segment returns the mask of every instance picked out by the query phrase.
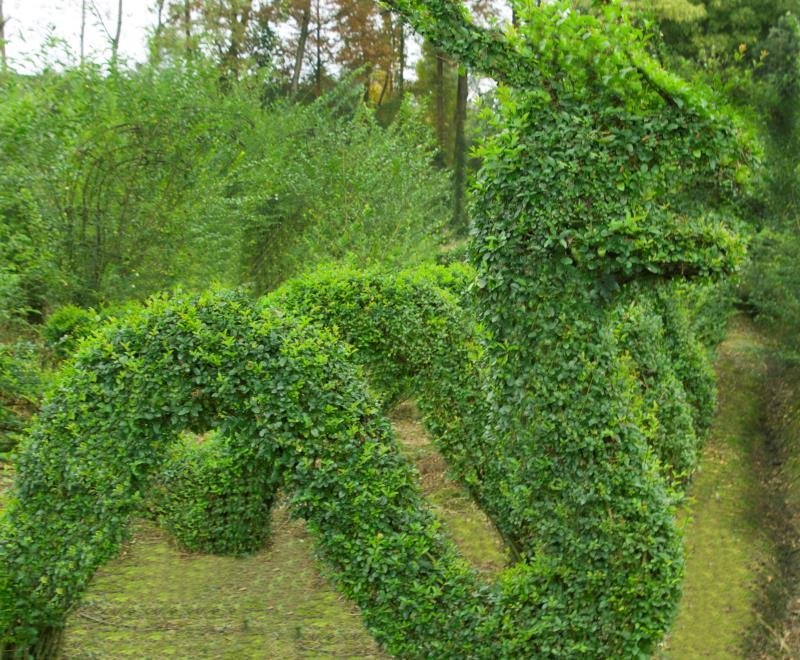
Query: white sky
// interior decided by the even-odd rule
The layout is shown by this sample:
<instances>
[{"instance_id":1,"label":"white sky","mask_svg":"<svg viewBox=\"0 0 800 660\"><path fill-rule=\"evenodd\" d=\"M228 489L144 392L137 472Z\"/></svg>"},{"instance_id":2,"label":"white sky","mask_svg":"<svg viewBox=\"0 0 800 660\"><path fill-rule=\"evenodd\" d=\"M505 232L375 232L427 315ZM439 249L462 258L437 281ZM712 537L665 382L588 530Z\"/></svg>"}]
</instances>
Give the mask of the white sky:
<instances>
[{"instance_id":1,"label":"white sky","mask_svg":"<svg viewBox=\"0 0 800 660\"><path fill-rule=\"evenodd\" d=\"M18 70L35 70L38 55L50 36L65 41L77 59L80 47L81 0L5 0L3 9L7 22L6 29L7 53L12 67ZM153 3L148 0L123 0L123 19L119 51L121 56L142 61L146 53L146 33L155 25L155 12L151 10ZM98 59L107 59L109 52L109 40L96 16L89 9L93 3L112 35L116 27L117 0L87 0L85 51L88 57L94 56Z\"/></svg>"}]
</instances>

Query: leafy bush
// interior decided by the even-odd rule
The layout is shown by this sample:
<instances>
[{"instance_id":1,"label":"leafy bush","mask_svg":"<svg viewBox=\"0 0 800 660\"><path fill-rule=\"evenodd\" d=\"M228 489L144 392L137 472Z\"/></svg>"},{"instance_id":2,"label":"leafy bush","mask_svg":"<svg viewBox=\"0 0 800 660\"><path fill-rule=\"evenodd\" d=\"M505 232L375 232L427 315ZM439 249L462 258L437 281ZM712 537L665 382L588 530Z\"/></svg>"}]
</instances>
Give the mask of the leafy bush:
<instances>
[{"instance_id":1,"label":"leafy bush","mask_svg":"<svg viewBox=\"0 0 800 660\"><path fill-rule=\"evenodd\" d=\"M693 410L688 401L684 385L679 378L668 345L668 340L664 322L652 303L646 296L639 295L637 300L627 305L621 305L617 312L620 316L615 328L616 338L622 348L633 360L636 379L640 385L640 392L648 442L658 456L666 479L677 485L687 480L696 466L699 442L693 423Z\"/></svg>"},{"instance_id":2,"label":"leafy bush","mask_svg":"<svg viewBox=\"0 0 800 660\"><path fill-rule=\"evenodd\" d=\"M370 384L388 407L407 395L417 398L427 431L447 460L453 476L461 482L484 508L491 506L483 490L486 456L482 439L486 422L485 377L480 368L481 335L470 314L461 309L459 301L475 272L466 265L456 264L449 267L425 266L395 274L326 268L287 283L261 302L293 317L302 317L333 331L355 350L350 358L364 367ZM616 340L633 361L633 372L640 385L646 441L660 458L664 475L675 489L683 485L695 467L699 446L707 431L709 402L713 413L714 381L708 358L692 336L681 302L669 295L641 295L620 307L615 325ZM187 492L186 508L194 507L201 496ZM182 495L176 493L171 502L173 511L180 512ZM696 388L710 387L710 400L697 396ZM209 537L214 536L199 519L196 528ZM218 504L218 495L212 492L209 507ZM199 484L206 481L199 470L194 477ZM503 528L510 543L514 532ZM169 478L162 479L168 489Z\"/></svg>"},{"instance_id":3,"label":"leafy bush","mask_svg":"<svg viewBox=\"0 0 800 660\"><path fill-rule=\"evenodd\" d=\"M324 269L308 276L291 281L263 300L263 304L309 320L334 332L354 350L351 359L363 367L370 383L388 407L404 397L415 397L426 429L445 458L452 473L472 494L481 506L487 505L482 490L483 451L482 436L486 420L486 404L480 363L481 335L472 315L462 310L460 302L474 271L463 265L444 267L427 265L393 274L386 272Z\"/></svg>"},{"instance_id":4,"label":"leafy bush","mask_svg":"<svg viewBox=\"0 0 800 660\"><path fill-rule=\"evenodd\" d=\"M23 319L39 321L45 305L45 298L52 283L54 271L42 221L31 198L29 191L9 185L10 174L8 170L0 174L0 324L7 324Z\"/></svg>"},{"instance_id":5,"label":"leafy bush","mask_svg":"<svg viewBox=\"0 0 800 660\"><path fill-rule=\"evenodd\" d=\"M688 286L684 283L674 283L657 291L656 304L662 318L666 335L667 349L671 357L675 372L682 384L691 410L695 432L699 440L703 441L713 420L717 399L716 377L710 357L710 350L716 347L722 339L732 306L730 297L725 297L723 293L731 288L727 285L714 285L710 283Z\"/></svg>"},{"instance_id":6,"label":"leafy bush","mask_svg":"<svg viewBox=\"0 0 800 660\"><path fill-rule=\"evenodd\" d=\"M404 266L427 260L436 253L449 212L450 188L447 173L431 168L436 146L421 118L407 105L386 130L379 125L372 112L362 105L363 88L346 82L308 107L281 103L265 114L245 146L246 160L229 178L230 203L219 210L222 216L242 227L244 280L254 282L259 292L269 291L285 279L307 271L325 262L353 262L363 265Z\"/></svg>"},{"instance_id":7,"label":"leafy bush","mask_svg":"<svg viewBox=\"0 0 800 660\"><path fill-rule=\"evenodd\" d=\"M732 281L723 282L700 282L673 288L673 293L685 306L692 332L703 346L712 354L725 337L728 323L735 310L736 292Z\"/></svg>"},{"instance_id":8,"label":"leafy bush","mask_svg":"<svg viewBox=\"0 0 800 660\"><path fill-rule=\"evenodd\" d=\"M426 426L447 459L454 474L479 497L477 472L480 462L483 399L476 357L478 349L476 329L457 304L457 298L437 286L442 283L463 291L470 270L462 265L449 268L427 266L397 274L326 268L288 283L262 300L262 305L292 317L303 318L335 333L354 349L350 359L364 368L370 386L387 408L405 396L417 396ZM239 453L240 464L232 460L233 454L227 443L218 441L210 444L182 444L177 456L159 476L160 492L158 507L163 525L187 548L227 554L245 542L244 536L234 545L228 539L240 538L241 526L236 517L226 517L227 511L255 511L250 518L260 520L259 499L249 494L262 492L259 480L249 484L244 475L252 475L250 456ZM260 532L249 549L255 549L264 539ZM219 486L226 478L232 481L230 489ZM231 472L223 475L222 465Z\"/></svg>"},{"instance_id":9,"label":"leafy bush","mask_svg":"<svg viewBox=\"0 0 800 660\"><path fill-rule=\"evenodd\" d=\"M419 500L413 472L402 458L349 360L360 353L338 346L331 334L287 321L288 314L256 309L242 296L218 293L195 300L153 301L148 309L108 327L84 344L61 377L20 460L14 503L0 525L3 565L22 567L0 577L1 620L7 649L50 649L66 610L79 595L95 567L113 554L124 536L126 519L138 509L152 477L176 491L184 512L182 531L200 547L220 540L223 551L240 551L244 528L231 525L231 502L249 512L260 497L246 488L217 511L208 508L214 489L260 484L262 514L279 486L287 489L293 514L305 518L342 589L361 606L367 625L390 652L407 657L459 655L469 647L483 654L529 642L531 626L538 628L521 595L541 579L525 561L514 565L495 588L486 588L439 534L437 522ZM420 398L445 455L454 458L453 467L492 506L514 506L521 494L498 489L494 464L503 460L489 450L476 460L471 452L481 446L479 411L481 374L446 367L476 365L475 334L450 295L426 281L424 274L413 272L396 277L367 274L321 274L276 293L268 302L308 309L312 315L339 314L353 341L363 341L385 380L392 368L440 400ZM179 437L184 429L200 432L216 427L219 437L188 454ZM422 327L427 346L407 344L369 330L378 327L412 338ZM205 533L212 525L196 523L208 510L221 525L214 540ZM372 314L348 305L332 306L324 300L359 299ZM403 350L420 359L415 372L402 362ZM249 473L225 473L225 467L249 466ZM642 479L634 469L619 478ZM259 540L264 531L253 517ZM397 345L399 352L391 356L386 348ZM198 484L196 497L186 489Z\"/></svg>"},{"instance_id":10,"label":"leafy bush","mask_svg":"<svg viewBox=\"0 0 800 660\"><path fill-rule=\"evenodd\" d=\"M493 595L457 555L452 543L442 537L432 513L421 505L413 471L400 454L389 427L365 391L358 371L348 364L347 353L330 335L255 310L245 297L220 293L198 299L153 302L147 311L106 328L102 334L84 344L55 387L20 458L13 499L0 522L0 560L9 569L0 574L0 625L5 654L53 654L65 613L81 594L96 567L114 555L125 535L128 517L139 507L148 483L183 430L201 431L213 426L224 436L237 439L253 461L253 469L265 470L273 490L281 485L290 495L293 515L304 518L344 592L361 606L367 625L393 653L401 655L449 655L474 645L489 649L496 639L496 623L513 614L513 605L502 605L500 594ZM488 615L497 601L497 619Z\"/></svg>"},{"instance_id":11,"label":"leafy bush","mask_svg":"<svg viewBox=\"0 0 800 660\"><path fill-rule=\"evenodd\" d=\"M91 65L61 71L49 70L34 78L9 75L0 80L0 133L5 137L0 143L0 208L4 197L25 199L46 233L37 238L36 249L46 256L51 275L46 282L46 300L91 305L104 300L143 296L195 273L200 265L207 267L215 258L235 260L235 253L225 253L226 243L220 242L214 251L200 249L213 232L199 212L210 198L221 194L223 175L239 151L230 136L246 121L247 114L260 113L258 104L238 93L222 94L214 72L199 62L194 67L142 67L134 71L119 69L109 75Z\"/></svg>"},{"instance_id":12,"label":"leafy bush","mask_svg":"<svg viewBox=\"0 0 800 660\"><path fill-rule=\"evenodd\" d=\"M151 64L107 75L91 65L63 71L48 71L33 79L9 74L0 80L0 265L0 308L38 308L44 301L85 305L143 297L172 286L203 287L210 281L254 283L260 292L273 287L284 278L331 261L414 263L434 255L449 211L450 187L447 173L430 167L435 147L421 116L408 104L389 128L382 128L361 101L361 87L349 80L308 106L283 101L264 105L262 81L248 76L221 87L216 67L198 57L191 63Z\"/></svg>"},{"instance_id":13,"label":"leafy bush","mask_svg":"<svg viewBox=\"0 0 800 660\"><path fill-rule=\"evenodd\" d=\"M506 591L536 623L536 635L498 647L498 654L513 657L632 657L650 652L671 619L678 599L681 573L680 545L669 508L667 494L647 441L651 424L635 366L614 334L614 321L632 286L650 287L670 280L725 277L742 260L743 243L726 219L735 217L752 161L729 112L720 104L663 71L646 55L645 37L632 26L619 3L604 3L579 12L565 2L539 7L517 3L517 27L511 39L474 23L460 5L444 0L386 0L443 51L511 86L499 88L495 132L477 152L483 161L473 192L471 258L476 267L477 310L488 337L484 357L489 405L488 422L482 439L486 456L484 486L495 521L531 559L517 570L529 579L506 583Z\"/></svg>"},{"instance_id":14,"label":"leafy bush","mask_svg":"<svg viewBox=\"0 0 800 660\"><path fill-rule=\"evenodd\" d=\"M800 241L796 231L764 231L757 237L753 247L751 264L747 271L744 283L748 302L762 321L768 324L782 342L788 353L787 357L797 360L800 356L800 265Z\"/></svg>"},{"instance_id":15,"label":"leafy bush","mask_svg":"<svg viewBox=\"0 0 800 660\"><path fill-rule=\"evenodd\" d=\"M49 348L62 358L66 357L74 351L80 340L88 336L99 320L99 316L94 311L71 305L65 305L56 310L49 315L42 327L42 336Z\"/></svg>"},{"instance_id":16,"label":"leafy bush","mask_svg":"<svg viewBox=\"0 0 800 660\"><path fill-rule=\"evenodd\" d=\"M46 381L41 367L38 347L33 342L19 341L11 344L0 344L0 457L15 448L22 436L28 419L36 409Z\"/></svg>"}]
</instances>

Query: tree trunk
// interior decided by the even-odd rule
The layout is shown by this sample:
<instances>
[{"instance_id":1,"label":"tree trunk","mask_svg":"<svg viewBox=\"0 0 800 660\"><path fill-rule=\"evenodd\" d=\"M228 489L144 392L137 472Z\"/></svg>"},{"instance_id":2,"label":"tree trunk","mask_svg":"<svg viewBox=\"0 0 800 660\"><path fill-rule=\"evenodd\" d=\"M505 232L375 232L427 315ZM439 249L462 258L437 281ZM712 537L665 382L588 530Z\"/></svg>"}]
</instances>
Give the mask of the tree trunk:
<instances>
[{"instance_id":1,"label":"tree trunk","mask_svg":"<svg viewBox=\"0 0 800 660\"><path fill-rule=\"evenodd\" d=\"M445 132L445 122L444 109L445 105L444 82L444 57L440 52L436 52L436 71L434 84L435 104L435 123L436 133L440 149L444 152Z\"/></svg>"},{"instance_id":2,"label":"tree trunk","mask_svg":"<svg viewBox=\"0 0 800 660\"><path fill-rule=\"evenodd\" d=\"M80 63L83 64L85 59L85 40L86 18L86 0L82 0L81 5L81 13L80 36Z\"/></svg>"},{"instance_id":3,"label":"tree trunk","mask_svg":"<svg viewBox=\"0 0 800 660\"><path fill-rule=\"evenodd\" d=\"M7 57L5 41L5 28L6 20L3 11L3 0L0 0L0 66L4 71L7 67Z\"/></svg>"},{"instance_id":4,"label":"tree trunk","mask_svg":"<svg viewBox=\"0 0 800 660\"><path fill-rule=\"evenodd\" d=\"M236 7L232 8L229 15L230 33L230 38L225 59L228 61L228 65L234 79L238 80L241 67L242 55L245 49L245 44L250 20L252 13L252 0L241 7L241 14L239 14Z\"/></svg>"},{"instance_id":5,"label":"tree trunk","mask_svg":"<svg viewBox=\"0 0 800 660\"><path fill-rule=\"evenodd\" d=\"M315 77L315 85L317 97L321 96L322 90L322 74L321 51L321 19L320 0L316 0L315 6L316 30L316 54Z\"/></svg>"},{"instance_id":6,"label":"tree trunk","mask_svg":"<svg viewBox=\"0 0 800 660\"><path fill-rule=\"evenodd\" d=\"M308 37L311 9L311 0L306 0L303 9L300 27L300 31L296 53L290 89L290 94L293 98L297 94L303 59L304 59L306 43ZM319 30L317 38L319 39Z\"/></svg>"},{"instance_id":7,"label":"tree trunk","mask_svg":"<svg viewBox=\"0 0 800 660\"><path fill-rule=\"evenodd\" d=\"M398 85L398 90L401 97L404 95L404 74L406 63L405 34L404 24L399 20L399 54Z\"/></svg>"},{"instance_id":8,"label":"tree trunk","mask_svg":"<svg viewBox=\"0 0 800 660\"><path fill-rule=\"evenodd\" d=\"M191 59L193 55L191 27L191 7L190 0L184 0L183 24L185 43L185 48L187 59Z\"/></svg>"},{"instance_id":9,"label":"tree trunk","mask_svg":"<svg viewBox=\"0 0 800 660\"><path fill-rule=\"evenodd\" d=\"M467 221L465 208L466 168L466 148L465 129L468 93L468 75L466 69L460 69L458 74L456 105L454 124L455 133L454 150L454 201L452 225L454 230L460 234L466 233Z\"/></svg>"},{"instance_id":10,"label":"tree trunk","mask_svg":"<svg viewBox=\"0 0 800 660\"><path fill-rule=\"evenodd\" d=\"M391 63L388 63L385 71L384 72L384 79L383 83L377 104L378 106L382 105L385 98L387 92L390 88L392 78Z\"/></svg>"},{"instance_id":11,"label":"tree trunk","mask_svg":"<svg viewBox=\"0 0 800 660\"><path fill-rule=\"evenodd\" d=\"M118 0L117 22L114 36L112 40L112 54L111 61L113 67L116 64L117 60L119 44L121 34L122 22L123 0Z\"/></svg>"}]
</instances>

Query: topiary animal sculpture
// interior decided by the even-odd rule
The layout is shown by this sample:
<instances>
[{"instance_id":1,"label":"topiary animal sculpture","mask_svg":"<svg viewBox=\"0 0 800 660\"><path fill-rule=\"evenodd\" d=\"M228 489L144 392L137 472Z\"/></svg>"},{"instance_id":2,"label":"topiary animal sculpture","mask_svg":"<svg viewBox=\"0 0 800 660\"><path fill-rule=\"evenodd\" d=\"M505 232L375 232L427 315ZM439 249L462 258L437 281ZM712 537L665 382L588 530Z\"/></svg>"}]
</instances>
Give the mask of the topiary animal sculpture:
<instances>
[{"instance_id":1,"label":"topiary animal sculpture","mask_svg":"<svg viewBox=\"0 0 800 660\"><path fill-rule=\"evenodd\" d=\"M304 518L344 592L361 607L366 625L391 654L406 657L638 657L651 651L670 622L680 588L681 558L668 490L658 471L633 367L614 334L617 309L625 289L675 278L723 274L732 268L741 247L721 222L698 214L700 203L734 204L739 156L731 129L698 98L652 65L643 54L640 34L627 24L614 3L599 17L549 6L521 13L520 29L507 35L475 26L460 4L446 0L388 2L442 48L508 83L498 132L482 150L484 162L473 199L477 305L488 334L484 351L486 410L479 498L521 557L494 585L485 585L458 555L418 496L412 471L399 455L389 429L344 350L329 333L257 309L236 294L207 294L198 300L154 301L144 313L113 326L83 346L52 393L22 455L14 499L0 523L0 619L5 655L46 657L54 649L65 614L97 566L114 554L148 481L181 430L215 428L251 453L254 464L290 494L293 513Z\"/></svg>"}]
</instances>

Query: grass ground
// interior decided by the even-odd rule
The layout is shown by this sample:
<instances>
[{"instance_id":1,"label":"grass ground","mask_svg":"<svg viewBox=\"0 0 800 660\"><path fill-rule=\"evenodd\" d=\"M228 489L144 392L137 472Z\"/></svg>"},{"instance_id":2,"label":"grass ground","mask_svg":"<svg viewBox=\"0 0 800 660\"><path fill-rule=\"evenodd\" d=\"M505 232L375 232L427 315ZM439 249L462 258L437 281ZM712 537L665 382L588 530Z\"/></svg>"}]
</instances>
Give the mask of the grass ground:
<instances>
[{"instance_id":1,"label":"grass ground","mask_svg":"<svg viewBox=\"0 0 800 660\"><path fill-rule=\"evenodd\" d=\"M686 573L683 594L675 624L663 648L662 657L678 659L697 658L741 658L750 656L749 639L752 631L760 625L758 609L764 585L775 579L777 569L774 557L773 539L762 523L767 495L762 477L766 469L764 451L766 439L763 423L763 396L768 374L767 356L762 338L751 324L742 319L735 319L724 342L718 350L717 367L719 390L718 410L706 448L689 490L689 497L679 516L685 530Z\"/></svg>"}]
</instances>

